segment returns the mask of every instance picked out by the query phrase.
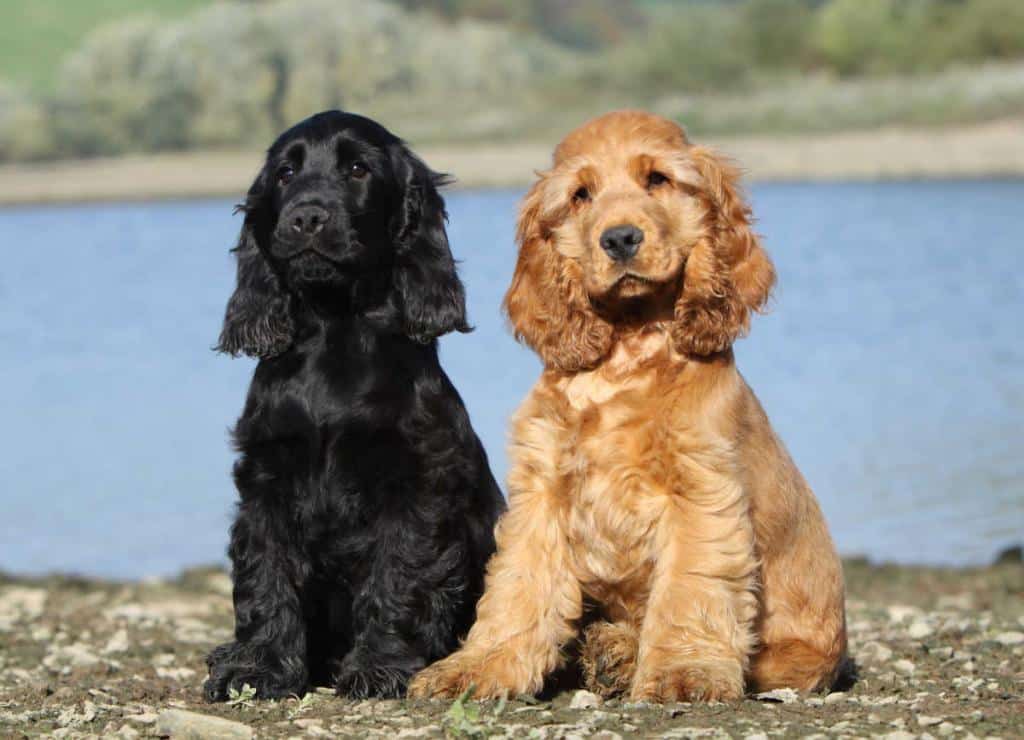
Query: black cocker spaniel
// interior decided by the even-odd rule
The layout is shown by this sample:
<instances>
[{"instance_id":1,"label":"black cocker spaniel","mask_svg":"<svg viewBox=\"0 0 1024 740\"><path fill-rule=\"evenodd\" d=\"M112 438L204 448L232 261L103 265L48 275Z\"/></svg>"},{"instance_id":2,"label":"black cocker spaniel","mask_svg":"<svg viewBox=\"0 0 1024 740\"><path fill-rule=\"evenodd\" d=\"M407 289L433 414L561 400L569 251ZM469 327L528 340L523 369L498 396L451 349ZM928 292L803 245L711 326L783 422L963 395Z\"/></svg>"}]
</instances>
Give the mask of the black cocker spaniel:
<instances>
[{"instance_id":1,"label":"black cocker spaniel","mask_svg":"<svg viewBox=\"0 0 1024 740\"><path fill-rule=\"evenodd\" d=\"M205 698L217 702L248 683L262 699L303 694L309 685L332 681L340 695L400 697L411 674L452 651L472 621L486 563L494 549L493 527L505 504L462 402L438 361L436 338L451 331L468 331L462 286L446 239L444 202L437 189L444 181L380 124L358 115L332 111L312 116L279 136L241 208L246 216L237 248L237 287L228 304L218 350L260 358L233 438L240 453L233 472L240 499L229 548L234 586L235 639L209 654Z\"/></svg>"}]
</instances>

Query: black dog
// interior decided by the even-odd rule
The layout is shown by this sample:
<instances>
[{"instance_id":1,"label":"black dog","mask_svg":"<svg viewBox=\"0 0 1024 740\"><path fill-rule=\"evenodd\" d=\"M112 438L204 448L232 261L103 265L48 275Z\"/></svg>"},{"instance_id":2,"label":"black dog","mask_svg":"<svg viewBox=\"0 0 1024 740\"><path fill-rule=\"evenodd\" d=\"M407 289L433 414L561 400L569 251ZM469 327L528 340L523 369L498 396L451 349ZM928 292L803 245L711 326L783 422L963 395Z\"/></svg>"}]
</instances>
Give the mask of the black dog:
<instances>
[{"instance_id":1,"label":"black dog","mask_svg":"<svg viewBox=\"0 0 1024 740\"><path fill-rule=\"evenodd\" d=\"M275 142L242 208L245 220L237 248L237 289L229 301L218 350L260 358L234 438L240 454L233 474L241 498L228 552L233 565L236 640L211 652L205 696L213 702L248 684L264 699L303 693L310 683L333 681L340 695L400 697L411 674L452 651L471 623L486 563L494 548L493 525L505 505L459 395L439 365L435 338L453 330L468 331L463 291L446 238L444 203L436 188L444 182L381 125L361 116L334 111L318 114L288 130Z\"/></svg>"}]
</instances>

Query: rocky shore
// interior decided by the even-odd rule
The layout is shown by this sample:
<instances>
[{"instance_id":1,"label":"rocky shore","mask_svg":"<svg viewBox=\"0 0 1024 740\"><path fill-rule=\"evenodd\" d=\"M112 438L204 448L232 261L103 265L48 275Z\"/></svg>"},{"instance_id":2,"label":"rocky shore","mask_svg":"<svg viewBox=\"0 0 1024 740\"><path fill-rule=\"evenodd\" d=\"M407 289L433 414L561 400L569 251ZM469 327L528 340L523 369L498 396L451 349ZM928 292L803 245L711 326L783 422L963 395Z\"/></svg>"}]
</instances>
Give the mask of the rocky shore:
<instances>
[{"instance_id":1,"label":"rocky shore","mask_svg":"<svg viewBox=\"0 0 1024 740\"><path fill-rule=\"evenodd\" d=\"M190 570L174 581L116 583L70 577L23 579L0 576L0 737L261 737L534 737L538 738L715 737L755 738L780 737L1024 737L1024 570L1018 554L986 569L957 570L871 565L863 561L847 562L851 648L860 677L844 691L805 698L787 690L748 699L737 705L635 705L613 701L601 703L595 696L570 689L544 698L493 703L460 702L352 701L337 698L327 689L282 702L254 701L244 693L225 705L205 705L200 695L206 650L229 637L231 625L230 580L219 569Z\"/></svg>"}]
</instances>

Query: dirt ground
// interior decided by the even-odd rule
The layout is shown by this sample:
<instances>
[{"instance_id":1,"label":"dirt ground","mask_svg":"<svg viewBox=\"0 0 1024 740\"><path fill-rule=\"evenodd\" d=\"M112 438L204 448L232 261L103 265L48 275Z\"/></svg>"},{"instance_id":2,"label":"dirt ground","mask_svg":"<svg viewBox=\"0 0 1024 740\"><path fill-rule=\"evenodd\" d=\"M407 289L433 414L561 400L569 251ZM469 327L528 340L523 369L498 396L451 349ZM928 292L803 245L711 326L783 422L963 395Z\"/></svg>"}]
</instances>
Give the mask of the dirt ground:
<instances>
[{"instance_id":1,"label":"dirt ground","mask_svg":"<svg viewBox=\"0 0 1024 740\"><path fill-rule=\"evenodd\" d=\"M847 562L851 651L859 666L859 680L845 691L807 698L785 691L731 705L635 705L614 701L600 703L594 696L570 689L541 700L522 698L505 703L374 701L348 701L322 688L301 700L253 701L242 695L231 704L209 705L201 700L205 651L229 637L231 625L229 577L217 569L192 570L173 581L117 583L67 577L29 580L0 576L0 737L262 737L534 737L538 738L713 737L757 738L776 737L1024 737L1024 570L1019 555L985 569L955 570L871 565L863 561Z\"/></svg>"},{"instance_id":2,"label":"dirt ground","mask_svg":"<svg viewBox=\"0 0 1024 740\"><path fill-rule=\"evenodd\" d=\"M935 128L888 127L871 130L785 136L741 136L704 140L738 161L751 181L794 181L1024 177L1024 119L1012 118L976 124ZM263 161L260 152L192 152L44 163L0 165L0 205L94 201L211 197L241 198ZM533 181L535 170L547 168L555 140L540 142L507 142L485 145L416 147L418 151L433 168L455 175L458 187L524 187Z\"/></svg>"}]
</instances>

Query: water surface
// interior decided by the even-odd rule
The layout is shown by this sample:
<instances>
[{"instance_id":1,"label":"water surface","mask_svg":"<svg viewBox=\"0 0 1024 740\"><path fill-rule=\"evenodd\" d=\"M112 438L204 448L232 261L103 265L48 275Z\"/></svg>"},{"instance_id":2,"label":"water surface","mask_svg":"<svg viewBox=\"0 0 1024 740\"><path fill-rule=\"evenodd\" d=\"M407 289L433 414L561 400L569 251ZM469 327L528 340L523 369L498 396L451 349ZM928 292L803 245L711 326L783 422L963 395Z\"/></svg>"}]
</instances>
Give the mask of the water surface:
<instances>
[{"instance_id":1,"label":"water surface","mask_svg":"<svg viewBox=\"0 0 1024 740\"><path fill-rule=\"evenodd\" d=\"M1024 181L758 186L751 193L761 232L781 278L771 314L755 319L751 336L736 346L739 364L820 499L841 552L882 560L961 564L986 562L1003 546L1024 541L1024 380L1020 322L1024 312L1024 273L1022 267ZM254 363L211 353L234 274L228 251L240 226L227 201L0 209L0 341L3 345L0 390L0 569L17 572L67 571L129 577L174 573L183 566L222 559L233 500L227 430L239 412ZM498 309L515 260L511 237L518 192L451 192L451 239L466 285L475 333L444 338L441 359L462 394L500 481L505 477L505 421L538 375L539 362L510 338Z\"/></svg>"}]
</instances>

